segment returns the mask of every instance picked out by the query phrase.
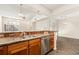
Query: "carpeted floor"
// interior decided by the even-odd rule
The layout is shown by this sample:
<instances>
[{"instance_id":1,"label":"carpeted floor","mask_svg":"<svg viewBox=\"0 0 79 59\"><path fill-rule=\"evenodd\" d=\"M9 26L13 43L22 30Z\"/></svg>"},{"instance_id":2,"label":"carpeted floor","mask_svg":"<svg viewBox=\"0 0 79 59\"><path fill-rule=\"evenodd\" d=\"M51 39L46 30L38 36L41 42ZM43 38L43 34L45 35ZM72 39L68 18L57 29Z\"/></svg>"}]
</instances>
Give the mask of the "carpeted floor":
<instances>
[{"instance_id":1,"label":"carpeted floor","mask_svg":"<svg viewBox=\"0 0 79 59\"><path fill-rule=\"evenodd\" d=\"M59 37L57 43L57 50L56 51L52 51L47 55L79 55L79 39L75 39L62 37Z\"/></svg>"}]
</instances>

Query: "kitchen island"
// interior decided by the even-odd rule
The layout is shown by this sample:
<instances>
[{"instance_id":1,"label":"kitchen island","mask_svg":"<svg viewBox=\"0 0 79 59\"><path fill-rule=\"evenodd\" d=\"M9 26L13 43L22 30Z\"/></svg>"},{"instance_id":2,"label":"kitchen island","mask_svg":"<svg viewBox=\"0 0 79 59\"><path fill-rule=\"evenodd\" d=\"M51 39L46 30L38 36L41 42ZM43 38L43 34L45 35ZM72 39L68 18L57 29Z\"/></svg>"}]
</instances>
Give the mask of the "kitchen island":
<instances>
[{"instance_id":1,"label":"kitchen island","mask_svg":"<svg viewBox=\"0 0 79 59\"><path fill-rule=\"evenodd\" d=\"M54 48L54 35L46 34L38 34L34 35L27 35L23 37L10 37L4 38L0 38L0 55L41 55L41 49L42 51L41 47L41 43L42 37L49 37L49 51L48 50L45 54L51 50L52 49Z\"/></svg>"}]
</instances>

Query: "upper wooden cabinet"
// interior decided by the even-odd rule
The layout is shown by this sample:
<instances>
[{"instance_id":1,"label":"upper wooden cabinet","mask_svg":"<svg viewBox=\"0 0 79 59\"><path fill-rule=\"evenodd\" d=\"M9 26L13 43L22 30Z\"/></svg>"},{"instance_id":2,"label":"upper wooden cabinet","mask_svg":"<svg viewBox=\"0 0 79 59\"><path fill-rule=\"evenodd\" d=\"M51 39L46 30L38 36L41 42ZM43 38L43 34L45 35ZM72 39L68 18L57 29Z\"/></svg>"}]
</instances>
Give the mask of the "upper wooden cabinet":
<instances>
[{"instance_id":1,"label":"upper wooden cabinet","mask_svg":"<svg viewBox=\"0 0 79 59\"><path fill-rule=\"evenodd\" d=\"M35 40L30 40L29 43L29 55L40 55L41 53L41 44L39 43L41 43L40 39L33 39Z\"/></svg>"},{"instance_id":2,"label":"upper wooden cabinet","mask_svg":"<svg viewBox=\"0 0 79 59\"><path fill-rule=\"evenodd\" d=\"M7 53L7 46L4 46L0 47L0 55L6 55Z\"/></svg>"},{"instance_id":3,"label":"upper wooden cabinet","mask_svg":"<svg viewBox=\"0 0 79 59\"><path fill-rule=\"evenodd\" d=\"M13 54L18 55L22 54L20 55L28 55L28 41L24 41L26 42L22 42L14 44L8 45L8 54Z\"/></svg>"}]
</instances>

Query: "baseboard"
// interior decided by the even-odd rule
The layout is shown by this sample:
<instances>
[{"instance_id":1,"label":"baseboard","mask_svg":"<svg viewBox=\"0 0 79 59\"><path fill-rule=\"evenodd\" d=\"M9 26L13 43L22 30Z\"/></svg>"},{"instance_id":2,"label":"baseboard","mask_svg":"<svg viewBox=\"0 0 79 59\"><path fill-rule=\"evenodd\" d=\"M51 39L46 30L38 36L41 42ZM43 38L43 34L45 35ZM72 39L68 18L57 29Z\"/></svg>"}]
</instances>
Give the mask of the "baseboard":
<instances>
[{"instance_id":1,"label":"baseboard","mask_svg":"<svg viewBox=\"0 0 79 59\"><path fill-rule=\"evenodd\" d=\"M63 38L73 39L77 39L79 38L75 38L63 36L57 36Z\"/></svg>"}]
</instances>

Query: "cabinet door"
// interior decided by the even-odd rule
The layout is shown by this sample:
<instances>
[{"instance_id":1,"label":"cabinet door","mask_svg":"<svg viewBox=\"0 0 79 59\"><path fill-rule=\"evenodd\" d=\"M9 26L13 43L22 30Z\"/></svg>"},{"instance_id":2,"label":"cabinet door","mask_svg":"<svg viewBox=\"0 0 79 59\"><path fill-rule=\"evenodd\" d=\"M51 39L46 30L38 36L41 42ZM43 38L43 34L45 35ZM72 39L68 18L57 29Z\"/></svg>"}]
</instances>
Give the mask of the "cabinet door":
<instances>
[{"instance_id":1,"label":"cabinet door","mask_svg":"<svg viewBox=\"0 0 79 59\"><path fill-rule=\"evenodd\" d=\"M29 55L40 55L41 54L41 50L40 41L35 40L37 41L35 43L34 40L32 44L29 44ZM29 42L30 43L33 41Z\"/></svg>"},{"instance_id":2,"label":"cabinet door","mask_svg":"<svg viewBox=\"0 0 79 59\"><path fill-rule=\"evenodd\" d=\"M0 55L7 55L7 46L2 46L4 47L0 47Z\"/></svg>"},{"instance_id":3,"label":"cabinet door","mask_svg":"<svg viewBox=\"0 0 79 59\"><path fill-rule=\"evenodd\" d=\"M54 47L54 40L50 40L50 49L53 49Z\"/></svg>"},{"instance_id":4,"label":"cabinet door","mask_svg":"<svg viewBox=\"0 0 79 59\"><path fill-rule=\"evenodd\" d=\"M52 36L50 36L50 49L53 49L54 47L54 37Z\"/></svg>"},{"instance_id":5,"label":"cabinet door","mask_svg":"<svg viewBox=\"0 0 79 59\"><path fill-rule=\"evenodd\" d=\"M28 55L28 41L24 42L21 42L14 44L9 45L8 48L8 54L13 55Z\"/></svg>"},{"instance_id":6,"label":"cabinet door","mask_svg":"<svg viewBox=\"0 0 79 59\"><path fill-rule=\"evenodd\" d=\"M28 55L28 48L24 47L25 48L16 49L15 51L11 51L15 53L9 53L12 55Z\"/></svg>"}]
</instances>

